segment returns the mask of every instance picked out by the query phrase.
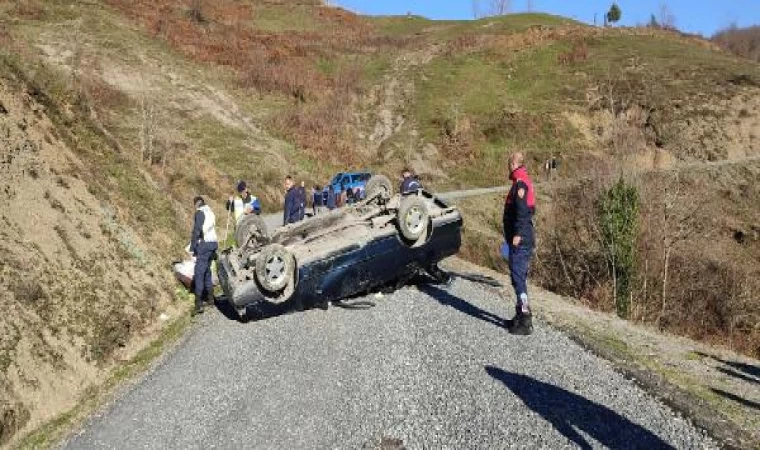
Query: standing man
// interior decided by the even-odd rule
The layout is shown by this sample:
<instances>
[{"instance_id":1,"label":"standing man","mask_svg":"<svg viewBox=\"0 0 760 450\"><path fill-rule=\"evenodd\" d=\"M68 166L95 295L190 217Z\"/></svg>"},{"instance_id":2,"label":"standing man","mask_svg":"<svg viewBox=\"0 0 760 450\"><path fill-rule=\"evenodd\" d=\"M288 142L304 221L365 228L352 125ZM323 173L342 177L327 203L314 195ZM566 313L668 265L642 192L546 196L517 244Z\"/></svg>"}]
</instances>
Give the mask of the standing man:
<instances>
[{"instance_id":1,"label":"standing man","mask_svg":"<svg viewBox=\"0 0 760 450\"><path fill-rule=\"evenodd\" d=\"M194 199L195 214L190 243L190 251L196 259L194 273L195 314L203 313L204 300L210 304L214 304L211 262L215 257L218 246L218 241L215 226L215 215L205 203L204 199L199 196Z\"/></svg>"},{"instance_id":2,"label":"standing man","mask_svg":"<svg viewBox=\"0 0 760 450\"><path fill-rule=\"evenodd\" d=\"M291 176L285 176L284 186L286 193L285 195L283 223L286 225L298 222L301 218L301 196L300 189L295 187Z\"/></svg>"},{"instance_id":3,"label":"standing man","mask_svg":"<svg viewBox=\"0 0 760 450\"><path fill-rule=\"evenodd\" d=\"M234 197L230 197L227 202L226 207L227 210L232 212L234 216L236 225L238 223L242 216L253 213L257 214L261 214L261 206L260 202L256 197L251 195L248 189L245 181L239 181L237 188L238 195Z\"/></svg>"},{"instance_id":4,"label":"standing man","mask_svg":"<svg viewBox=\"0 0 760 450\"><path fill-rule=\"evenodd\" d=\"M420 189L422 189L422 186L416 176L414 176L411 170L407 168L403 170L402 175L402 180L400 188L400 193L403 195L415 192Z\"/></svg>"},{"instance_id":5,"label":"standing man","mask_svg":"<svg viewBox=\"0 0 760 450\"><path fill-rule=\"evenodd\" d=\"M312 189L312 201L313 213L315 216L320 213L323 206L323 201L322 190L320 186L316 185Z\"/></svg>"},{"instance_id":6,"label":"standing man","mask_svg":"<svg viewBox=\"0 0 760 450\"><path fill-rule=\"evenodd\" d=\"M509 247L509 264L510 274L516 297L516 314L512 322L508 327L510 333L520 335L528 335L532 333L532 319L527 290L527 277L535 243L532 219L535 209L535 193L533 184L524 165L524 155L518 152L511 155L509 164L512 186L506 198L503 219L504 234L505 240Z\"/></svg>"},{"instance_id":7,"label":"standing man","mask_svg":"<svg viewBox=\"0 0 760 450\"><path fill-rule=\"evenodd\" d=\"M328 192L326 205L329 211L330 210L331 211L337 208L337 200L335 191L333 185L331 184L328 188Z\"/></svg>"},{"instance_id":8,"label":"standing man","mask_svg":"<svg viewBox=\"0 0 760 450\"><path fill-rule=\"evenodd\" d=\"M299 190L300 202L299 221L304 219L307 205L307 199L305 187L305 183L306 182L302 181Z\"/></svg>"}]
</instances>

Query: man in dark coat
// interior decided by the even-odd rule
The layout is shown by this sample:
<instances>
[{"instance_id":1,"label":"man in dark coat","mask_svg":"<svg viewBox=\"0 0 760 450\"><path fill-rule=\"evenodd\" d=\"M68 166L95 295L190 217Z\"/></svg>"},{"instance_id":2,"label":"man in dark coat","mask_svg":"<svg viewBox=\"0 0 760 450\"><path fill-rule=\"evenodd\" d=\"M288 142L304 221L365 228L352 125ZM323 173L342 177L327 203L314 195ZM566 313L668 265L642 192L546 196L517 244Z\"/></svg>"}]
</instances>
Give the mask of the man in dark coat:
<instances>
[{"instance_id":1,"label":"man in dark coat","mask_svg":"<svg viewBox=\"0 0 760 450\"><path fill-rule=\"evenodd\" d=\"M413 175L412 171L409 169L405 169L402 173L402 181L400 187L400 193L403 195L415 192L420 189L422 189L422 186L417 177Z\"/></svg>"},{"instance_id":2,"label":"man in dark coat","mask_svg":"<svg viewBox=\"0 0 760 450\"><path fill-rule=\"evenodd\" d=\"M202 197L196 197L193 202L196 209L190 243L190 252L196 258L194 273L195 314L203 313L204 300L209 303L214 304L211 262L215 257L218 246L218 241L215 226L215 216Z\"/></svg>"},{"instance_id":3,"label":"man in dark coat","mask_svg":"<svg viewBox=\"0 0 760 450\"><path fill-rule=\"evenodd\" d=\"M300 188L295 187L291 176L287 176L285 179L284 185L286 193L285 197L283 222L285 225L295 223L301 220L302 216L302 198Z\"/></svg>"},{"instance_id":4,"label":"man in dark coat","mask_svg":"<svg viewBox=\"0 0 760 450\"><path fill-rule=\"evenodd\" d=\"M535 193L533 184L524 165L524 154L517 152L510 157L510 178L512 182L511 188L506 198L503 217L504 236L509 248L509 266L512 283L516 297L516 314L511 324L508 328L511 334L528 335L532 333L532 318L527 289L527 279L530 263L535 245L535 239L532 219L535 209Z\"/></svg>"}]
</instances>

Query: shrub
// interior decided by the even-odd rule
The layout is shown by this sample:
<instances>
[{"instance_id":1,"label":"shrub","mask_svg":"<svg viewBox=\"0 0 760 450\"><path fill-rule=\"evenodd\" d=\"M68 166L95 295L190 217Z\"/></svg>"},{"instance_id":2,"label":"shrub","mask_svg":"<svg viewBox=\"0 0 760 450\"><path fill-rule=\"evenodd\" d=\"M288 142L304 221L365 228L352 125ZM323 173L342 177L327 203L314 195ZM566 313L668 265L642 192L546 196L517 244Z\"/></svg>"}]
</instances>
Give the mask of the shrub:
<instances>
[{"instance_id":1,"label":"shrub","mask_svg":"<svg viewBox=\"0 0 760 450\"><path fill-rule=\"evenodd\" d=\"M585 42L581 41L575 43L571 49L565 52L560 53L557 58L559 63L563 65L567 65L579 63L584 62L588 59L589 53L588 47Z\"/></svg>"},{"instance_id":2,"label":"shrub","mask_svg":"<svg viewBox=\"0 0 760 450\"><path fill-rule=\"evenodd\" d=\"M757 61L760 61L760 26L757 25L746 28L738 28L734 25L726 29L720 31L713 36L712 41L729 51L737 55Z\"/></svg>"},{"instance_id":3,"label":"shrub","mask_svg":"<svg viewBox=\"0 0 760 450\"><path fill-rule=\"evenodd\" d=\"M613 280L613 294L617 315L626 319L630 313L630 300L632 293L633 282L635 278L636 243L639 214L639 197L637 187L627 183L622 177L612 187L601 195L597 201L597 215Z\"/></svg>"}]
</instances>

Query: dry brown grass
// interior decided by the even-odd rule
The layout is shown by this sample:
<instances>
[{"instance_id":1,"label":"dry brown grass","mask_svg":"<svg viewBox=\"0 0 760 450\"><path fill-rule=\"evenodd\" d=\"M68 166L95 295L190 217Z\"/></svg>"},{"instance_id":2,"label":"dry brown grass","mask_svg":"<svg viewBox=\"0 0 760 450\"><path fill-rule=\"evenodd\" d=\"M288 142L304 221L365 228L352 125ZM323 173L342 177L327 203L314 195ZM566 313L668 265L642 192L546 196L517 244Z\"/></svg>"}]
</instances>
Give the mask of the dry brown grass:
<instances>
[{"instance_id":1,"label":"dry brown grass","mask_svg":"<svg viewBox=\"0 0 760 450\"><path fill-rule=\"evenodd\" d=\"M575 42L570 50L563 52L558 55L558 63L565 65L570 65L575 64L580 62L584 62L588 59L589 55L589 50L587 44L582 40L578 40L580 41Z\"/></svg>"},{"instance_id":2,"label":"dry brown grass","mask_svg":"<svg viewBox=\"0 0 760 450\"><path fill-rule=\"evenodd\" d=\"M190 1L184 4L166 0L151 2L120 0L107 0L109 4L194 60L228 67L236 72L241 86L264 93L288 96L294 105L272 120L273 128L296 143L310 155L319 159L350 164L354 155L351 148L352 140L344 134L351 98L360 92L363 80L362 63L346 62L383 49L392 49L406 45L406 39L379 35L368 21L341 9L322 6L318 1L307 11L317 28L309 31L265 31L250 25L263 8L282 8L282 14L298 6L287 2L256 2L244 4L230 0L211 2Z\"/></svg>"}]
</instances>

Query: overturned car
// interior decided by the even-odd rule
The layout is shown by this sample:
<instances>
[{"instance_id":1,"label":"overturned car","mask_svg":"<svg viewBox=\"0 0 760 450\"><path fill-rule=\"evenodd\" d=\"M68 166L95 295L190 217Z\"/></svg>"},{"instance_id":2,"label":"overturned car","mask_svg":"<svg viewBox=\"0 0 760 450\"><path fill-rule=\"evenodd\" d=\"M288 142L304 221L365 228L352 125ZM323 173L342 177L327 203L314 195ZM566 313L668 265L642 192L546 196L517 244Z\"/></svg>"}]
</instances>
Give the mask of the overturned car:
<instances>
[{"instance_id":1,"label":"overturned car","mask_svg":"<svg viewBox=\"0 0 760 450\"><path fill-rule=\"evenodd\" d=\"M218 276L227 299L240 316L277 306L277 310L304 309L316 306L326 307L328 303L388 286L400 286L420 274L425 274L444 282L446 275L436 266L441 260L458 252L461 244L462 217L456 207L449 206L429 192L422 190L404 195L393 195L390 180L379 174L367 182L365 199L353 205L282 227L270 233L261 217L254 215L243 217L235 232L236 245L224 251L219 257Z\"/></svg>"}]
</instances>

